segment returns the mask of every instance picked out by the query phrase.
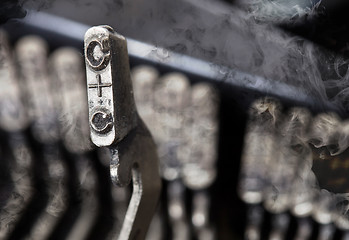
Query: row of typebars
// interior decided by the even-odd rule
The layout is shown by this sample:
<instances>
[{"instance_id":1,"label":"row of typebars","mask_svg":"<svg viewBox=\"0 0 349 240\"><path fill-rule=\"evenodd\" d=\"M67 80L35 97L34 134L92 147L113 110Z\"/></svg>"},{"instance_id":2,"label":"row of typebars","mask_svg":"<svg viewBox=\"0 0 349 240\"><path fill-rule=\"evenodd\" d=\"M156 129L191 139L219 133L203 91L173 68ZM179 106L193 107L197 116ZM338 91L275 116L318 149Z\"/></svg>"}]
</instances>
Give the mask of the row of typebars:
<instances>
[{"instance_id":1,"label":"row of typebars","mask_svg":"<svg viewBox=\"0 0 349 240\"><path fill-rule=\"evenodd\" d=\"M116 239L124 218L129 200L131 189L112 186L108 169L109 165L110 153L104 149L95 149L91 143L89 133L85 72L82 54L75 49L66 47L57 49L48 56L48 44L37 36L26 36L18 40L12 48L9 43L5 31L0 31L0 100L1 156L0 239ZM139 113L150 130L157 145L160 162L160 173L167 185L168 203L161 203L148 232L147 239L215 239L215 230L209 220L210 196L207 190L215 180L216 172L218 122L217 115L219 104L219 97L216 89L206 83L199 83L191 85L186 76L179 73L169 73L160 77L157 69L147 66L137 66L132 71L134 94ZM188 214L184 193L189 190L193 191L192 204L192 212Z\"/></svg>"},{"instance_id":2,"label":"row of typebars","mask_svg":"<svg viewBox=\"0 0 349 240\"><path fill-rule=\"evenodd\" d=\"M242 200L249 205L247 217L246 239L265 239L261 235L263 231L263 211L267 210L272 216L271 232L267 235L267 239L290 239L289 234L296 239L349 239L349 197L348 193L349 145L349 122L341 119L337 114L332 112L313 114L305 108L293 107L285 110L277 100L267 97L255 101L248 110L249 120L247 125L241 162L242 164L238 186L238 193ZM298 224L295 231L290 234L290 214L296 217Z\"/></svg>"},{"instance_id":3,"label":"row of typebars","mask_svg":"<svg viewBox=\"0 0 349 240\"><path fill-rule=\"evenodd\" d=\"M0 125L2 134L1 161L0 239L48 239L54 236L58 239L115 239L121 227L130 196L130 189L111 187L108 171L109 152L104 149L96 150L90 143L85 78L82 54L72 48L59 48L48 56L48 47L44 40L36 36L28 36L19 40L12 49L7 39L6 33L2 31L0 37ZM249 207L244 239L261 239L262 206L275 216L268 239L286 239L290 212L300 220L294 239L310 239L313 230L308 219L310 215L322 226L317 239L332 239L336 228L344 230L343 239L348 239L349 222L347 214L349 206L348 193L334 193L320 186L313 167L316 153L320 156L317 161L328 160L330 170L349 169L349 163L336 157L345 154L348 144L349 125L333 113L320 114L313 116L304 108L292 108L286 113L275 99L263 98L254 102L249 109L249 120L246 130L238 191L241 198ZM217 117L220 99L217 89L204 82L191 85L186 76L180 73L170 73L160 76L157 70L149 66L139 66L132 69L134 95L139 113L151 132L157 145L160 162L160 174L166 183L167 204L161 203L148 232L148 239L216 239L217 233L209 215L211 210L209 189L216 177L217 145L219 127ZM191 214L186 210L185 189L192 190ZM337 183L346 182L345 176L338 176Z\"/></svg>"}]
</instances>

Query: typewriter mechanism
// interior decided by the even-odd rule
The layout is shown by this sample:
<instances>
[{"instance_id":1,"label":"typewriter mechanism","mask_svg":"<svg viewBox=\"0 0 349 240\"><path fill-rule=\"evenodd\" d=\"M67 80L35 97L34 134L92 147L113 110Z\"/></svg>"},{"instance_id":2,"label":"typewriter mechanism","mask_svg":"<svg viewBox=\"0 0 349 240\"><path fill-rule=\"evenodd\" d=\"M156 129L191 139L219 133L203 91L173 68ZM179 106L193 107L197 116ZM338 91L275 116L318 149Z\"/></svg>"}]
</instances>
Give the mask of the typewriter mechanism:
<instances>
[{"instance_id":1,"label":"typewriter mechanism","mask_svg":"<svg viewBox=\"0 0 349 240\"><path fill-rule=\"evenodd\" d=\"M349 145L348 96L349 78L347 21L343 14L349 7L343 1L257 0L239 1L208 0L154 1L102 1L98 3L86 0L72 1L13 1L0 5L0 166L0 239L27 240L61 239L178 240L226 240L235 239L258 240L349 240Z\"/></svg>"}]
</instances>

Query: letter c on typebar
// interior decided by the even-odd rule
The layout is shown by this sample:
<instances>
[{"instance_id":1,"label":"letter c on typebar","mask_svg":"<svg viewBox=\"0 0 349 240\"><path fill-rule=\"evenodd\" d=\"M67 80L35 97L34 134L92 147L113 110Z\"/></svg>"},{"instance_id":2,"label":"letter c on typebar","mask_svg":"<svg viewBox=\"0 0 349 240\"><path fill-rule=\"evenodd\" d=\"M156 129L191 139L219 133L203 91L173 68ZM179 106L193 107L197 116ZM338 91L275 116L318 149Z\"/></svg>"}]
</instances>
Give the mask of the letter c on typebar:
<instances>
[{"instance_id":1,"label":"letter c on typebar","mask_svg":"<svg viewBox=\"0 0 349 240\"><path fill-rule=\"evenodd\" d=\"M93 27L88 30L85 35L85 53L88 95L89 117L89 123L91 131L91 139L96 146L109 146L121 140L127 133L131 129L135 127L137 121L135 112L135 108L133 98L126 95L132 95L132 85L129 85L120 79L127 77L128 72L123 65L128 62L128 57L125 38L115 32L108 26Z\"/></svg>"}]
</instances>

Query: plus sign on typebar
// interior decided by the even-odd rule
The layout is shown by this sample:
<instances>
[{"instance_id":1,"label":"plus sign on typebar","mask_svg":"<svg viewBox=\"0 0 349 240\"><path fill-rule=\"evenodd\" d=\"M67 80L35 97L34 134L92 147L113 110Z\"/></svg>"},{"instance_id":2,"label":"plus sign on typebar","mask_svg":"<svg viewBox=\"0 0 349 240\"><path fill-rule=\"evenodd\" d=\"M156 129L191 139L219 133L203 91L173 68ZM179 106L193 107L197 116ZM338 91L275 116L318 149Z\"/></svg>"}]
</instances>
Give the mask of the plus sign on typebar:
<instances>
[{"instance_id":1,"label":"plus sign on typebar","mask_svg":"<svg viewBox=\"0 0 349 240\"><path fill-rule=\"evenodd\" d=\"M111 87L111 83L102 83L100 74L98 74L97 76L96 74L97 83L95 84L88 84L88 88L97 88L97 91L98 97L102 97L102 88L105 87Z\"/></svg>"}]
</instances>

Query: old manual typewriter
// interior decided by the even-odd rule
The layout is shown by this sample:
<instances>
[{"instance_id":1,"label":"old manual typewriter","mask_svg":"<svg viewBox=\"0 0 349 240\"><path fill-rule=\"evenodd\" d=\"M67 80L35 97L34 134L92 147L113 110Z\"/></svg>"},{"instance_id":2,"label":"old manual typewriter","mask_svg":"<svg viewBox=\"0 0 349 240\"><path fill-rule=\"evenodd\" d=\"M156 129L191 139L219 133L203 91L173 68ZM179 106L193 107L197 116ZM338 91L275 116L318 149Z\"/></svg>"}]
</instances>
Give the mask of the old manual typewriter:
<instances>
[{"instance_id":1,"label":"old manual typewriter","mask_svg":"<svg viewBox=\"0 0 349 240\"><path fill-rule=\"evenodd\" d=\"M1 5L0 60L0 239L38 239L203 240L240 239L257 240L312 239L316 240L349 239L349 150L348 93L349 81L345 11L347 4L343 2L262 0L234 1L203 0L161 1L46 1L11 2Z\"/></svg>"}]
</instances>

